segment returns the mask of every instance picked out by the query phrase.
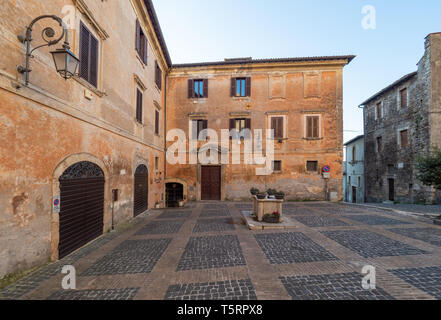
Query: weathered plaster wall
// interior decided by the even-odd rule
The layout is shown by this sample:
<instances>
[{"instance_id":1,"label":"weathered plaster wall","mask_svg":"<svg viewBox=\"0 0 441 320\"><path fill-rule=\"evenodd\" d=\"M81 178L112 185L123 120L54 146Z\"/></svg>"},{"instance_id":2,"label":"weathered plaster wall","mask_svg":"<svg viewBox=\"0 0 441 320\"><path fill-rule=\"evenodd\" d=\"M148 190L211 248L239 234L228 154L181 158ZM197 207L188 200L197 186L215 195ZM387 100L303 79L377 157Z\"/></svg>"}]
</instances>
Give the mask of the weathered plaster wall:
<instances>
[{"instance_id":1,"label":"weathered plaster wall","mask_svg":"<svg viewBox=\"0 0 441 320\"><path fill-rule=\"evenodd\" d=\"M288 199L305 200L324 200L326 197L324 180L319 172L324 165L332 166L332 177L329 182L329 191L336 192L338 199L342 199L342 68L344 64L341 61L333 65L329 63L300 65L293 64L287 65L274 64L263 67L254 65L225 67L181 68L173 69L168 77L167 116L167 130L175 128L183 129L188 137L189 122L197 113L200 119L208 119L208 127L217 131L220 138L220 129L229 129L229 119L239 117L234 115L243 113L245 118L251 118L251 129L268 129L268 115L283 115L287 117L287 139L281 142L275 141L275 160L282 160L282 172L265 177L256 175L255 169L260 166L250 165L225 165L225 186L224 195L227 200L249 199L249 189L254 186L262 190L270 187L285 191ZM189 199L196 199L200 188L195 165L167 165L167 178L176 177L187 181ZM305 114L316 114L322 116L322 140L308 140L304 138L304 118ZM251 76L251 97L239 98L230 96L231 77ZM208 99L188 99L188 79L208 79ZM319 161L319 170L315 173L306 172L306 160ZM313 76L314 80L310 81L307 76Z\"/></svg>"},{"instance_id":2,"label":"weathered plaster wall","mask_svg":"<svg viewBox=\"0 0 441 320\"><path fill-rule=\"evenodd\" d=\"M59 194L56 175L61 174L66 163L88 160L101 166L106 175L104 226L103 233L111 226L111 189L120 189L119 200L115 205L115 223L120 223L133 217L133 175L137 165L146 164L149 170L149 208L163 200L164 136L164 112L163 101L164 91L157 88L154 81L154 66L157 59L166 74L166 66L154 35L138 1L84 1L95 18L98 26L107 33L108 37L100 37L98 30L84 12L75 7L76 1L34 1L16 0L2 2L0 9L0 41L2 48L0 59L0 271L0 277L11 272L26 269L45 262L50 258L57 258L58 235L57 230L58 214L52 214L52 197ZM53 14L63 17L62 8L70 4L74 10L74 24L77 28L80 20L87 24L100 42L99 72L98 88L93 88L80 79L65 81L56 73L48 47L35 51L35 57L31 62L30 86L22 86L22 76L16 72L17 66L24 63L24 48L17 38L34 17L44 14ZM138 14L149 37L149 58L146 66L140 61L135 50L135 22ZM144 94L143 125L138 124L135 120L135 92L137 84L135 74L145 87ZM56 27L50 20L44 20L34 28L33 46L38 44L42 27L49 25ZM79 43L78 29L69 30L72 50L78 57ZM160 135L154 135L154 117L155 103L160 107ZM86 89L93 93L90 100L85 98ZM155 157L159 157L159 168L154 170Z\"/></svg>"}]
</instances>

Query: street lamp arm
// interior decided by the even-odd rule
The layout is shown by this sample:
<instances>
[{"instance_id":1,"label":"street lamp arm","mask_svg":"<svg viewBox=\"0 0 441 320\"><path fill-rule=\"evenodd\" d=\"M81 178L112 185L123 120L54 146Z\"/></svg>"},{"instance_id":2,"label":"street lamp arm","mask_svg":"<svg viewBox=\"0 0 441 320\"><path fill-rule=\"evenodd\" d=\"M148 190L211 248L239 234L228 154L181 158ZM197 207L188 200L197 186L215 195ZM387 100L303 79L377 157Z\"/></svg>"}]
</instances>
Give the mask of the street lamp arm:
<instances>
[{"instance_id":1,"label":"street lamp arm","mask_svg":"<svg viewBox=\"0 0 441 320\"><path fill-rule=\"evenodd\" d=\"M24 40L22 36L17 37L26 44L26 63L25 67L19 66L18 71L25 74L25 81L27 86L29 83L29 73L31 72L30 65L30 59L33 58L32 53L36 50L42 47L54 45L58 43L64 38L63 48L70 49L68 38L68 32L67 28L62 19L55 15L41 15L33 20L26 29L26 34ZM56 21L62 29L62 34L56 39L52 39L55 35L55 30L51 27L47 27L42 30L41 37L46 43L31 49L32 35L34 24L43 19L52 19Z\"/></svg>"}]
</instances>

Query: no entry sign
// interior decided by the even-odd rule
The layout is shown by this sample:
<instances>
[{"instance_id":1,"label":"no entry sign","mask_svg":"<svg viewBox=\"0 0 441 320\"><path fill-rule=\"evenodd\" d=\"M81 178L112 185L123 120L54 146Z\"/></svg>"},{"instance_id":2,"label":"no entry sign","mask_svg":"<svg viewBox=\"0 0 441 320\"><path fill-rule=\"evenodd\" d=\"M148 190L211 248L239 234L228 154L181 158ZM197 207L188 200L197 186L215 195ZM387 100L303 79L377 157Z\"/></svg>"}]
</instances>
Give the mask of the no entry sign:
<instances>
[{"instance_id":1,"label":"no entry sign","mask_svg":"<svg viewBox=\"0 0 441 320\"><path fill-rule=\"evenodd\" d=\"M323 172L326 173L330 173L331 169L329 165L323 167Z\"/></svg>"}]
</instances>

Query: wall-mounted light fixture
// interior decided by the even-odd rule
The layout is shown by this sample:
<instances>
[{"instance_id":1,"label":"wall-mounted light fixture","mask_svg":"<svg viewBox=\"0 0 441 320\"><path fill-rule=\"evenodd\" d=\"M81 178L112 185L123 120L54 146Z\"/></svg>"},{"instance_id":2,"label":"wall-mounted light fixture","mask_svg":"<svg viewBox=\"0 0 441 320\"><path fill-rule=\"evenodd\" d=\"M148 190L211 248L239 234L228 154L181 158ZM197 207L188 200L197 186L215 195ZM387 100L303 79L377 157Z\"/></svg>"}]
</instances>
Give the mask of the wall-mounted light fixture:
<instances>
[{"instance_id":1,"label":"wall-mounted light fixture","mask_svg":"<svg viewBox=\"0 0 441 320\"><path fill-rule=\"evenodd\" d=\"M64 42L61 48L51 52L53 57L56 69L60 76L66 80L74 76L78 67L80 61L70 50L70 46L68 40L68 32L67 28L63 22L62 19L54 15L43 15L34 19L27 28L25 38L21 35L17 37L21 42L26 44L26 67L20 66L17 69L19 73L25 74L25 82L27 86L29 83L29 74L32 70L30 68L30 59L33 58L32 53L39 48L47 46L49 47L58 43L64 38ZM43 29L41 37L46 43L38 46L31 50L32 34L32 29L35 23L39 20L49 18L58 22L63 31L60 37L56 39L52 39L55 35L54 29L50 27L47 27Z\"/></svg>"}]
</instances>

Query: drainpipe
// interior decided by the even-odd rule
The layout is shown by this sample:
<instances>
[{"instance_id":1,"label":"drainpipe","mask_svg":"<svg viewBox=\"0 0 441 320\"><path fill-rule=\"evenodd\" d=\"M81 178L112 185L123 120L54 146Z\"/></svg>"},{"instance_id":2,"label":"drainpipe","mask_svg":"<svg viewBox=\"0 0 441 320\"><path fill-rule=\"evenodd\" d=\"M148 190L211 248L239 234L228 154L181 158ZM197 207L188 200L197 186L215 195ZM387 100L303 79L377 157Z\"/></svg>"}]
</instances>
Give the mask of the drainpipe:
<instances>
[{"instance_id":1,"label":"drainpipe","mask_svg":"<svg viewBox=\"0 0 441 320\"><path fill-rule=\"evenodd\" d=\"M163 170L164 174L163 175L164 183L163 188L164 200L164 208L167 204L165 203L167 195L166 194L166 186L165 182L167 177L167 167L166 163L167 159L166 160L167 141L166 136L167 138L167 83L168 75L170 70L167 70L167 73L165 74L164 93L164 127L163 125L164 131L164 160L163 162L164 166Z\"/></svg>"}]
</instances>

